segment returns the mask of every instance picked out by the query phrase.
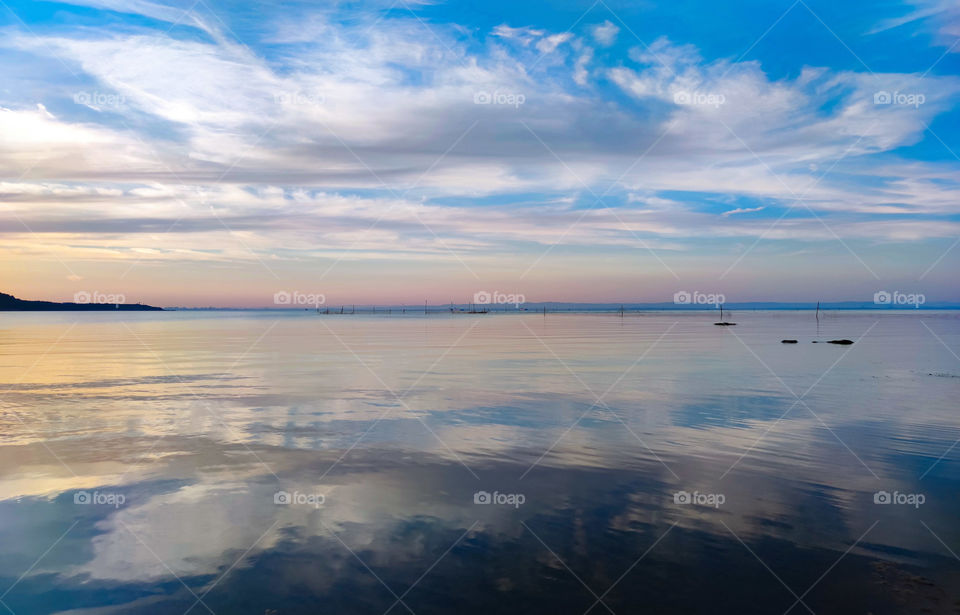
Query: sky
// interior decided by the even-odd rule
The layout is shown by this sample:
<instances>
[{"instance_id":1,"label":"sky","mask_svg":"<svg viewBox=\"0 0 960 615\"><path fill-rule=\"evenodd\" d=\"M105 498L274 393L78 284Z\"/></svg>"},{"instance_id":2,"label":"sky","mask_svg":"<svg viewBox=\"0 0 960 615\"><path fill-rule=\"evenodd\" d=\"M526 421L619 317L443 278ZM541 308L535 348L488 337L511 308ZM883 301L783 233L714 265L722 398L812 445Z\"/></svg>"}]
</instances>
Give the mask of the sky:
<instances>
[{"instance_id":1,"label":"sky","mask_svg":"<svg viewBox=\"0 0 960 615\"><path fill-rule=\"evenodd\" d=\"M519 295L528 301L670 302L678 292L722 293L728 301L870 301L878 291L925 294L926 301L960 301L960 6L954 0L743 0L452 2L411 0L352 2L185 0L0 0L0 290L25 298L68 301L83 293L162 305L272 307L280 295L322 297L326 305L470 302L476 294Z\"/></svg>"}]
</instances>

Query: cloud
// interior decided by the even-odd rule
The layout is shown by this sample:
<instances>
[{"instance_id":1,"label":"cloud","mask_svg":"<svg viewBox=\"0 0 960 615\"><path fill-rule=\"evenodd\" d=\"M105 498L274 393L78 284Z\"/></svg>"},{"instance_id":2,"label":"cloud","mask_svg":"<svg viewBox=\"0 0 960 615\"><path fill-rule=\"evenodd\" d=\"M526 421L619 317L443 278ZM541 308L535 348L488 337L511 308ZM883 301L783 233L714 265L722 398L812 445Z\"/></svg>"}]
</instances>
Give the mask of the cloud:
<instances>
[{"instance_id":1,"label":"cloud","mask_svg":"<svg viewBox=\"0 0 960 615\"><path fill-rule=\"evenodd\" d=\"M607 69L607 76L641 105L642 114L596 99L594 94L571 94L557 75L529 76L520 58L502 54L465 59L460 50L422 36L422 25L388 22L389 39L374 31L368 40L347 43L340 37L289 50L314 61L281 73L240 45L173 40L158 36L87 38L10 38L9 43L35 53L72 57L101 90L124 97L124 107L104 112L95 137L82 137L86 142L108 139L107 165L86 166L58 156L40 164L30 177L107 179L112 172L117 181L166 179L185 183L216 181L323 186L334 189L391 189L402 192L414 185L421 193L474 195L545 189L578 189L624 172L644 148L657 144L645 157L645 164L622 178L625 189L642 180L661 190L688 189L786 198L812 184L811 164L847 166L857 159L915 142L938 111L945 109L958 91L957 79L880 74L875 77L807 68L793 81L770 81L755 63L702 62L694 49L660 40L635 58L647 67ZM146 153L126 127L151 122L178 125L179 143L140 137L157 149ZM872 104L878 87L930 93L923 107ZM839 206L854 191L822 181L816 187L821 207ZM569 70L574 83L585 85L593 52L586 47ZM479 92L525 97L524 105L473 104ZM181 67L177 74L141 69L152 62ZM889 181L905 181L907 169L889 165ZM676 104L682 94L710 104ZM69 124L73 130L94 130L89 123ZM410 74L431 75L411 85ZM932 181L925 183L925 194L938 190ZM63 93L72 102L74 89Z\"/></svg>"},{"instance_id":2,"label":"cloud","mask_svg":"<svg viewBox=\"0 0 960 615\"><path fill-rule=\"evenodd\" d=\"M560 34L551 35L542 39L537 43L536 47L541 53L546 54L554 52L558 47L560 45L572 39L573 35L570 33L562 33Z\"/></svg>"},{"instance_id":3,"label":"cloud","mask_svg":"<svg viewBox=\"0 0 960 615\"><path fill-rule=\"evenodd\" d=\"M590 30L595 40L601 45L606 47L610 46L614 43L619 32L620 28L608 20L607 20L600 24L596 25Z\"/></svg>"},{"instance_id":4,"label":"cloud","mask_svg":"<svg viewBox=\"0 0 960 615\"><path fill-rule=\"evenodd\" d=\"M877 24L868 34L875 34L902 27L908 24L920 22L932 24L938 35L939 44L949 47L949 50L955 53L960 52L960 46L955 45L957 37L960 37L960 6L953 0L908 0L908 4L914 7L912 11L900 17L884 19Z\"/></svg>"},{"instance_id":5,"label":"cloud","mask_svg":"<svg viewBox=\"0 0 960 615\"><path fill-rule=\"evenodd\" d=\"M502 24L497 26L493 29L492 34L502 38L516 41L523 45L528 45L545 35L545 31L527 27L521 27L515 28Z\"/></svg>"},{"instance_id":6,"label":"cloud","mask_svg":"<svg viewBox=\"0 0 960 615\"><path fill-rule=\"evenodd\" d=\"M5 167L22 176L37 176L54 175L63 179L79 177L94 178L99 175L109 175L112 169L122 169L137 166L143 169L157 164L158 156L136 138L92 123L65 121L49 112L44 105L38 104L32 109L13 109L0 107L0 159Z\"/></svg>"},{"instance_id":7,"label":"cloud","mask_svg":"<svg viewBox=\"0 0 960 615\"><path fill-rule=\"evenodd\" d=\"M744 222L727 222L731 214L761 211L766 207L742 208L717 215L700 209L697 203L633 194L628 205L613 207L601 204L589 210L566 201L519 208L512 204L483 207L432 205L406 199L349 197L333 193L265 187L256 192L237 186L181 186L176 189L147 187L86 191L82 200L63 200L64 187L25 185L19 191L4 187L6 193L29 195L4 203L3 212L23 220L25 225L0 226L0 233L21 237L14 245L56 245L72 233L70 256L74 258L122 258L149 245L150 251L138 257L146 261L256 262L256 253L290 261L305 257L340 256L344 250L351 251L351 259L390 256L412 261L448 256L451 249L468 258L486 259L523 249L535 252L555 243L574 246L635 247L638 235L669 241L701 237L730 238L761 237L816 241L825 238L822 223L800 206L773 231L767 219L754 217ZM831 217L831 228L847 236L897 240L907 237L949 237L960 233L960 223L941 221L926 223L873 217L863 221L848 214ZM216 236L224 232L243 241L218 241ZM683 250L682 244L662 244L660 249Z\"/></svg>"},{"instance_id":8,"label":"cloud","mask_svg":"<svg viewBox=\"0 0 960 615\"><path fill-rule=\"evenodd\" d=\"M863 178L876 173L863 165L862 160L919 141L933 117L952 106L960 92L960 80L953 77L920 77L908 74L865 74L806 68L793 80L771 81L756 63L702 62L694 50L659 40L648 51L634 52L634 58L647 65L640 70L623 67L609 69L609 78L624 91L648 107L659 104L672 130L664 146L689 151L690 160L702 168L694 178L694 189L789 198L809 190L818 207L842 207L840 193L849 191L849 204L879 195L874 183L869 197L854 193L861 190L834 179L815 180L809 165L855 172ZM875 103L875 95L880 91L930 94L921 105ZM898 173L913 177L918 167L913 164L898 167L894 162L886 169L892 181ZM675 165L651 187L667 187L683 168ZM722 166L723 175L712 172Z\"/></svg>"},{"instance_id":9,"label":"cloud","mask_svg":"<svg viewBox=\"0 0 960 615\"><path fill-rule=\"evenodd\" d=\"M512 27L502 24L495 27L491 33L495 36L516 42L526 47L535 42L535 48L542 54L549 54L554 52L560 45L573 39L573 34L569 32L550 34L545 30L528 27Z\"/></svg>"},{"instance_id":10,"label":"cloud","mask_svg":"<svg viewBox=\"0 0 960 615\"><path fill-rule=\"evenodd\" d=\"M585 48L584 50L577 59L574 66L573 79L577 84L582 86L586 85L589 74L587 67L593 58L593 50L590 48Z\"/></svg>"},{"instance_id":11,"label":"cloud","mask_svg":"<svg viewBox=\"0 0 960 615\"><path fill-rule=\"evenodd\" d=\"M726 211L721 214L723 216L728 216L743 213L759 212L766 208L762 206L752 208L738 208L731 210Z\"/></svg>"},{"instance_id":12,"label":"cloud","mask_svg":"<svg viewBox=\"0 0 960 615\"><path fill-rule=\"evenodd\" d=\"M627 248L641 237L683 250L683 240L697 237L831 240L813 216L790 217L767 234L771 222L803 194L803 205L826 216L836 235L888 241L935 239L958 233L952 219L960 194L955 163L905 159L904 149L919 142L934 119L957 104L960 79L950 76L857 72L805 66L789 77L771 78L759 63L704 59L697 48L663 39L612 60L583 41L614 42L618 29L607 21L582 35L499 25L488 39L468 37L461 28L389 15L353 24L318 12L295 34L287 21L265 25L262 39L243 44L217 37L181 38L161 29L113 30L67 28L33 35L9 30L0 43L0 54L18 54L59 71L61 60L77 73L77 80L51 80L40 102L29 91L5 92L0 117L0 164L26 175L0 183L1 209L25 220L35 235L14 224L0 226L1 232L24 239L15 250L60 250L94 259L125 259L149 242L147 260L248 261L262 255L284 260L337 256L345 250L358 260L397 255L426 262L453 249L477 258L505 258L519 245L530 251L554 244ZM925 94L923 104L874 104L879 91ZM764 207L739 207L717 216L710 199L719 196L764 202ZM121 96L123 105L83 104L78 92ZM157 11L154 5L130 7L140 12Z\"/></svg>"}]
</instances>

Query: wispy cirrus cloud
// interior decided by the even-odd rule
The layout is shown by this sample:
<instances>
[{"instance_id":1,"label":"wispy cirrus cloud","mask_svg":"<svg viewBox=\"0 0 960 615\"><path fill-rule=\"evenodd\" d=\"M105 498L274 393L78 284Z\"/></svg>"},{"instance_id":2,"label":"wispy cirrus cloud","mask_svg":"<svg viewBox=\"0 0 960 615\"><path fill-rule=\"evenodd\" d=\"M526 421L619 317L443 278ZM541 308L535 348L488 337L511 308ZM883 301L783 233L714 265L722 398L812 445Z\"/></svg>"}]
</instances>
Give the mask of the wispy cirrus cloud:
<instances>
[{"instance_id":1,"label":"wispy cirrus cloud","mask_svg":"<svg viewBox=\"0 0 960 615\"><path fill-rule=\"evenodd\" d=\"M938 33L938 43L949 46L951 51L960 52L956 43L960 33L960 5L950 0L910 0L906 12L902 15L882 20L868 32L872 35L912 24L921 23L932 24L933 29Z\"/></svg>"}]
</instances>

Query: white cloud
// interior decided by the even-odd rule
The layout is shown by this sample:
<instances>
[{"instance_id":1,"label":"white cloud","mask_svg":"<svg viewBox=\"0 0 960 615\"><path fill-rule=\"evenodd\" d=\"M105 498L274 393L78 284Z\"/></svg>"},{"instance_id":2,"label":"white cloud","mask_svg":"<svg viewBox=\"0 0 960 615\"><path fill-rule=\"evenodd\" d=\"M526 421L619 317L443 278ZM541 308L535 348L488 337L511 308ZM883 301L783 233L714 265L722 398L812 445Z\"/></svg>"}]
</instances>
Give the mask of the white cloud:
<instances>
[{"instance_id":1,"label":"white cloud","mask_svg":"<svg viewBox=\"0 0 960 615\"><path fill-rule=\"evenodd\" d=\"M528 27L519 27L515 28L502 24L495 27L492 32L493 35L503 38L517 41L523 45L528 45L544 35L545 31Z\"/></svg>"},{"instance_id":2,"label":"white cloud","mask_svg":"<svg viewBox=\"0 0 960 615\"><path fill-rule=\"evenodd\" d=\"M472 253L505 249L510 242L630 245L637 240L629 231L666 238L759 236L770 225L763 217L733 217L754 208L731 210L722 217L697 211L696 203L654 198L658 191L705 192L779 200L788 204L800 193L811 208L846 216L830 224L838 233L881 238L936 236L957 232L953 225L919 218L909 224L874 218L886 214L941 215L955 211L960 194L953 165L901 161L889 152L917 141L933 118L957 99L960 79L896 74L868 75L809 67L792 79L771 80L758 63L705 62L694 48L661 40L630 57L637 64L587 70L595 60L592 48L570 44L579 54L553 54L561 64L536 63L538 56L573 40L571 35L498 25L493 34L520 47L497 42L486 54L470 55L452 32L434 24L439 41L413 20L384 19L373 28L344 26L318 17L309 23L326 35L290 41L272 30L278 50L270 61L233 42L181 40L162 34L86 33L82 36L8 36L0 45L50 59L69 58L92 86L124 96L123 107L96 113L71 101L77 86L64 84L57 116L35 106L0 109L0 163L15 169L32 169L25 182L0 184L5 207L60 243L69 232L87 234L70 249L99 250L118 258L141 246L139 237L184 217L175 234L163 235L149 259L251 259L243 246L220 244L220 253L195 250L198 236L209 246L226 225L266 252L277 245L306 254L349 248L372 255L395 251L427 259L445 250L417 219L422 216L446 243ZM639 205L621 210L601 206L584 217L573 235L562 234L582 213L567 204L484 207L448 204L447 198L544 192L544 200L603 192L614 182L612 194L641 190L650 195ZM873 94L879 88L928 94L923 106L874 105ZM629 105L618 104L580 86L599 73L632 98ZM524 105L473 104L478 91L524 94ZM783 225L793 238L823 239L823 225L807 220ZM677 94L723 96L705 104L678 104ZM378 196L358 198L343 193L379 190ZM823 179L811 167L833 171Z\"/></svg>"},{"instance_id":3,"label":"white cloud","mask_svg":"<svg viewBox=\"0 0 960 615\"><path fill-rule=\"evenodd\" d=\"M931 22L938 33L938 43L948 47L953 53L960 53L960 46L956 45L956 40L960 35L960 5L954 0L907 0L915 8L902 17L883 20L872 29L868 34L874 34L897 28L916 22Z\"/></svg>"},{"instance_id":4,"label":"white cloud","mask_svg":"<svg viewBox=\"0 0 960 615\"><path fill-rule=\"evenodd\" d=\"M0 107L0 160L3 166L27 177L53 175L63 179L80 176L91 176L110 173L112 169L139 166L143 168L157 164L158 156L135 138L94 124L64 121L51 114L44 105L39 104L33 109L12 109Z\"/></svg>"},{"instance_id":5,"label":"white cloud","mask_svg":"<svg viewBox=\"0 0 960 615\"><path fill-rule=\"evenodd\" d=\"M580 55L577 59L574 66L573 78L576 83L581 86L586 85L589 74L587 67L593 58L593 50L588 46Z\"/></svg>"},{"instance_id":6,"label":"white cloud","mask_svg":"<svg viewBox=\"0 0 960 615\"><path fill-rule=\"evenodd\" d=\"M562 33L545 37L536 43L536 47L541 53L546 54L554 52L558 47L560 45L572 39L573 35L570 33Z\"/></svg>"},{"instance_id":7,"label":"white cloud","mask_svg":"<svg viewBox=\"0 0 960 615\"><path fill-rule=\"evenodd\" d=\"M751 208L738 208L731 210L726 211L721 214L723 216L727 216L734 215L742 213L749 213L761 211L766 208L762 206Z\"/></svg>"},{"instance_id":8,"label":"white cloud","mask_svg":"<svg viewBox=\"0 0 960 615\"><path fill-rule=\"evenodd\" d=\"M591 31L594 38L601 46L610 46L614 43L619 32L620 28L608 20L606 20L602 24L594 25Z\"/></svg>"}]
</instances>

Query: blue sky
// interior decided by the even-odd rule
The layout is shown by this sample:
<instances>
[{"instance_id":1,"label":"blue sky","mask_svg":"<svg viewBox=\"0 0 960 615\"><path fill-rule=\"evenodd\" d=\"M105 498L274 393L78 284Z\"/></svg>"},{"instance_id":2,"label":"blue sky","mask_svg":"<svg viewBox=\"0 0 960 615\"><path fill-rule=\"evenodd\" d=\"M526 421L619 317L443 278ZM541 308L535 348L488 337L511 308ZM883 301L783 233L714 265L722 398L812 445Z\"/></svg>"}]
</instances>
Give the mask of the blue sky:
<instances>
[{"instance_id":1,"label":"blue sky","mask_svg":"<svg viewBox=\"0 0 960 615\"><path fill-rule=\"evenodd\" d=\"M960 6L943 0L900 2L504 2L262 2L74 0L70 2L4 2L0 4L0 198L4 289L26 296L65 300L80 290L124 293L146 301L192 305L266 305L281 288L322 292L330 302L463 302L480 290L522 293L530 300L603 301L668 301L677 290L723 292L729 300L867 300L879 290L925 293L929 300L960 300L953 274L960 260L960 157Z\"/></svg>"}]
</instances>

